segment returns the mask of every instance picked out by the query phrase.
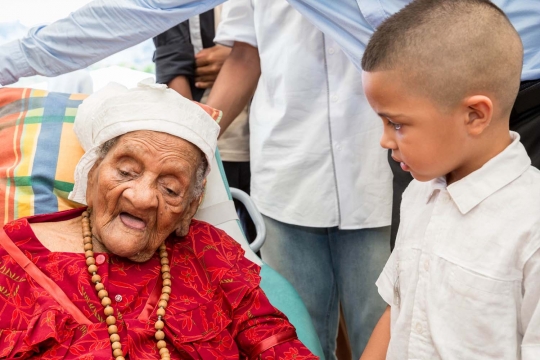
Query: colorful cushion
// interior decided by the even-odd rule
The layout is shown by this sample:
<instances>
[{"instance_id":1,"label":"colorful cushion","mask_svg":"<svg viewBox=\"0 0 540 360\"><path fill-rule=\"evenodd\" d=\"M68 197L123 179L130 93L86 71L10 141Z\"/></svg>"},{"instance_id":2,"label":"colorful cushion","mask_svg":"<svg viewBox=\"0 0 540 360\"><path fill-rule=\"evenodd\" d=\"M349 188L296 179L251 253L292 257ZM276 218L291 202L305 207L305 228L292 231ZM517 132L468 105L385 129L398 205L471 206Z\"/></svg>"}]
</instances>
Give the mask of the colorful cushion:
<instances>
[{"instance_id":1,"label":"colorful cushion","mask_svg":"<svg viewBox=\"0 0 540 360\"><path fill-rule=\"evenodd\" d=\"M73 187L73 171L83 152L73 132L73 124L78 106L87 95L55 93L25 88L1 88L0 94L0 218L3 223L22 217L58 211L81 206L68 200L67 196Z\"/></svg>"}]
</instances>

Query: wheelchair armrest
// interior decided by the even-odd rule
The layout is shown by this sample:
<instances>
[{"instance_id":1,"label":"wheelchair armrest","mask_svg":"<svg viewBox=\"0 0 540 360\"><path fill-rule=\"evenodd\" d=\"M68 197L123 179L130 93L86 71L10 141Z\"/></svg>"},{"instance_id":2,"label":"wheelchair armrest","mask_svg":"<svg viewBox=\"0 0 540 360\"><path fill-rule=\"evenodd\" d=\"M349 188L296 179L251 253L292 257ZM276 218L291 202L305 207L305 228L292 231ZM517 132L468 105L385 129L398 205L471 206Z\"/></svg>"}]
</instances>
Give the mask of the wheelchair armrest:
<instances>
[{"instance_id":1,"label":"wheelchair armrest","mask_svg":"<svg viewBox=\"0 0 540 360\"><path fill-rule=\"evenodd\" d=\"M264 244L266 237L266 229L264 221L261 214L256 207L249 195L241 190L231 187L230 191L232 198L239 201L244 205L248 212L255 226L256 231L257 235L253 242L249 246L255 253L259 251Z\"/></svg>"}]
</instances>

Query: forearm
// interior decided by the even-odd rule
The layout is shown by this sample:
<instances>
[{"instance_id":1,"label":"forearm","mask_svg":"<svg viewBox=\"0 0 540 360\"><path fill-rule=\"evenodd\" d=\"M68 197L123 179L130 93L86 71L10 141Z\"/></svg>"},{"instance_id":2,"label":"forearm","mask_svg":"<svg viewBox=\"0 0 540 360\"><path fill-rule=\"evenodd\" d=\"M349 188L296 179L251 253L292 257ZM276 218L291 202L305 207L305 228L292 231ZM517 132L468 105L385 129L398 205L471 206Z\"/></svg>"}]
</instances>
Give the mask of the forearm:
<instances>
[{"instance_id":1,"label":"forearm","mask_svg":"<svg viewBox=\"0 0 540 360\"><path fill-rule=\"evenodd\" d=\"M231 53L225 62L221 70L211 91L207 104L215 108L223 111L223 116L220 123L222 134L232 122L240 113L250 100L256 88L260 75L260 63L258 49L245 43L235 42Z\"/></svg>"},{"instance_id":2,"label":"forearm","mask_svg":"<svg viewBox=\"0 0 540 360\"><path fill-rule=\"evenodd\" d=\"M360 359L361 360L385 360L390 340L390 306L387 307L376 326Z\"/></svg>"},{"instance_id":3,"label":"forearm","mask_svg":"<svg viewBox=\"0 0 540 360\"><path fill-rule=\"evenodd\" d=\"M524 335L521 344L522 360L535 360L540 359L540 288L538 285L538 279L540 279L540 249L537 249L528 259L525 263L523 271L523 278L522 282L523 296L521 304L521 324L522 328L517 331ZM537 245L540 233L537 229L536 243ZM530 244L535 244L532 240ZM535 239L535 236L530 237Z\"/></svg>"},{"instance_id":4,"label":"forearm","mask_svg":"<svg viewBox=\"0 0 540 360\"><path fill-rule=\"evenodd\" d=\"M169 88L171 88L176 91L183 96L189 99L192 99L192 94L190 86L188 79L184 76L178 76L174 78L167 84Z\"/></svg>"},{"instance_id":5,"label":"forearm","mask_svg":"<svg viewBox=\"0 0 540 360\"><path fill-rule=\"evenodd\" d=\"M283 358L288 353L297 353L298 358L313 360L317 359L305 345L299 340L295 329L283 313L273 307L264 293L259 287L246 293L240 304L236 309L234 319L231 327L237 334L235 339L242 353L248 355L248 358L275 359ZM256 302L257 306L253 306Z\"/></svg>"},{"instance_id":6,"label":"forearm","mask_svg":"<svg viewBox=\"0 0 540 360\"><path fill-rule=\"evenodd\" d=\"M38 74L54 76L86 67L110 55L148 39L195 15L214 7L225 0L176 0L164 2L157 0L95 0L65 18L47 26L32 29L26 37L0 47L0 84L5 85L15 82L20 77Z\"/></svg>"},{"instance_id":7,"label":"forearm","mask_svg":"<svg viewBox=\"0 0 540 360\"><path fill-rule=\"evenodd\" d=\"M177 25L160 34L152 39L156 48L153 59L155 63L156 82L171 85L176 77L181 76L192 80L195 76L195 66L194 59L195 55L193 46L190 41L189 21L185 21Z\"/></svg>"}]
</instances>

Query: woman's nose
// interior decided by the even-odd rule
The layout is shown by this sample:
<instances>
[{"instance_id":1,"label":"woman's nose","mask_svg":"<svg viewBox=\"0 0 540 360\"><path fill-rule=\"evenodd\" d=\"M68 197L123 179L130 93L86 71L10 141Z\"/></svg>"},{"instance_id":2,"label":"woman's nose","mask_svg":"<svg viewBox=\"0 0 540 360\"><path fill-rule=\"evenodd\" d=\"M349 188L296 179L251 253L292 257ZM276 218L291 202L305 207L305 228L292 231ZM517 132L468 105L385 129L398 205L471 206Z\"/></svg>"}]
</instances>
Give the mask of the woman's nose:
<instances>
[{"instance_id":1,"label":"woman's nose","mask_svg":"<svg viewBox=\"0 0 540 360\"><path fill-rule=\"evenodd\" d=\"M380 144L383 148L391 150L393 150L397 149L397 145L394 138L393 133L390 133L391 129L390 131L387 126L385 128L382 135L380 140Z\"/></svg>"},{"instance_id":2,"label":"woman's nose","mask_svg":"<svg viewBox=\"0 0 540 360\"><path fill-rule=\"evenodd\" d=\"M139 180L131 183L130 184L129 188L124 191L123 195L135 206L139 209L150 208L154 207L158 205L158 199L157 190L155 186L148 181L146 181L143 179L137 179Z\"/></svg>"}]
</instances>

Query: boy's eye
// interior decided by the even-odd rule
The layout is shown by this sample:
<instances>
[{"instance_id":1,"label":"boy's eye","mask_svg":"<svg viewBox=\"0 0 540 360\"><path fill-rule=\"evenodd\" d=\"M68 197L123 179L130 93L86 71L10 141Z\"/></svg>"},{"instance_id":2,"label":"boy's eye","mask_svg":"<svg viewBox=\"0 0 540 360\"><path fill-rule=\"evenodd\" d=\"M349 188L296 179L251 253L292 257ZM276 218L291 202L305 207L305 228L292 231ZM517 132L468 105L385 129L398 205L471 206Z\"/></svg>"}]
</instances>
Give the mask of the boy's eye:
<instances>
[{"instance_id":1,"label":"boy's eye","mask_svg":"<svg viewBox=\"0 0 540 360\"><path fill-rule=\"evenodd\" d=\"M396 130L400 130L402 126L401 124L397 123L394 122L388 119L387 120L389 125L393 127L395 131Z\"/></svg>"}]
</instances>

